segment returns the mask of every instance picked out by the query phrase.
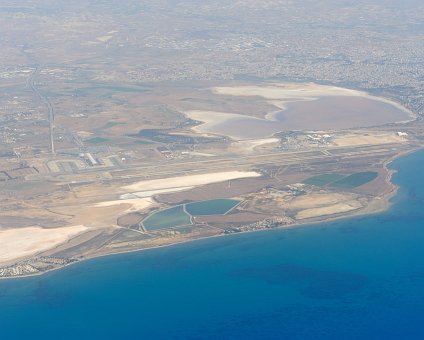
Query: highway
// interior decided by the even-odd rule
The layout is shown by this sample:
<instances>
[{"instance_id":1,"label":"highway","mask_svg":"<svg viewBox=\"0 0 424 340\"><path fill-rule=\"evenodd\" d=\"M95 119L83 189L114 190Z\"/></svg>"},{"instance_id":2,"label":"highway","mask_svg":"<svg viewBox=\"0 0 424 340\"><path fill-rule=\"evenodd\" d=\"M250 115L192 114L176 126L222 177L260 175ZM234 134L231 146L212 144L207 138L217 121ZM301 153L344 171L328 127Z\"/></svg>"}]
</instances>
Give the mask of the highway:
<instances>
[{"instance_id":1,"label":"highway","mask_svg":"<svg viewBox=\"0 0 424 340\"><path fill-rule=\"evenodd\" d=\"M43 95L35 85L35 82L41 70L41 67L37 65L36 69L33 72L27 81L27 85L35 94L45 105L47 107L48 113L49 126L50 134L50 150L52 154L55 154L54 139L54 118L55 114L53 105L51 103L47 97Z\"/></svg>"}]
</instances>

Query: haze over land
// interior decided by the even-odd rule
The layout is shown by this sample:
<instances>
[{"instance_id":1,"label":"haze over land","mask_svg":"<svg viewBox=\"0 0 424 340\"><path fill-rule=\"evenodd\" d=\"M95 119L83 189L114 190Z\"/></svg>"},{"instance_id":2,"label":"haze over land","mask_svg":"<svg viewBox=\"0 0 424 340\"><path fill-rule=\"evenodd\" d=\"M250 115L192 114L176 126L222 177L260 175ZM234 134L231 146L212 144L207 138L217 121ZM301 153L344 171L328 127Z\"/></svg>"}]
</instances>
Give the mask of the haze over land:
<instances>
[{"instance_id":1,"label":"haze over land","mask_svg":"<svg viewBox=\"0 0 424 340\"><path fill-rule=\"evenodd\" d=\"M391 172L385 167L391 159L422 146L423 139L424 7L420 1L258 1L254 0L226 1L81 1L25 0L18 3L7 2L0 5L0 134L0 277L6 277L42 273L83 259L114 253L162 246L208 237L309 223L384 210L396 189L390 182ZM211 206L206 215L190 212L190 206ZM226 211L226 202L239 202Z\"/></svg>"}]
</instances>

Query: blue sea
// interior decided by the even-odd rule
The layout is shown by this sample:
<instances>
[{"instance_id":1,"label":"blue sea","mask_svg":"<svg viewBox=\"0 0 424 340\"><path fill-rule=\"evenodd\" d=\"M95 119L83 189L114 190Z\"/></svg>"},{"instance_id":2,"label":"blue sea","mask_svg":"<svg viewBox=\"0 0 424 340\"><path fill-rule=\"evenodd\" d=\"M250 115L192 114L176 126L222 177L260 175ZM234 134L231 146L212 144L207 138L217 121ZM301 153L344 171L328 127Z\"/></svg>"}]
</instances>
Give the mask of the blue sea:
<instances>
[{"instance_id":1,"label":"blue sea","mask_svg":"<svg viewBox=\"0 0 424 340\"><path fill-rule=\"evenodd\" d=\"M391 166L398 170L393 179L401 187L390 210L382 214L290 229L258 232L198 241L186 244L142 252L104 257L81 263L39 277L0 281L0 339L424 339L424 151L395 160Z\"/></svg>"}]
</instances>

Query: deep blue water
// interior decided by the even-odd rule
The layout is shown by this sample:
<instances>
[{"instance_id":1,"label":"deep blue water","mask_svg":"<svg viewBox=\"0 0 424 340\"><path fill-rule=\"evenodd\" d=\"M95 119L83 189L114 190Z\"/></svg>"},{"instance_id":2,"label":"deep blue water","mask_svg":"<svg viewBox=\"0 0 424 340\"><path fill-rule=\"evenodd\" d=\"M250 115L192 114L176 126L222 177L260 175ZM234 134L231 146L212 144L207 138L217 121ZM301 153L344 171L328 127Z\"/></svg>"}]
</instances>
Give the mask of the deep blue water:
<instances>
[{"instance_id":1,"label":"deep blue water","mask_svg":"<svg viewBox=\"0 0 424 340\"><path fill-rule=\"evenodd\" d=\"M393 180L402 186L391 210L383 214L285 230L275 230L197 241L192 243L144 252L111 256L82 263L40 277L0 281L0 339L279 339L424 339L424 181L423 177L424 151L397 160L391 165L399 170Z\"/></svg>"}]
</instances>

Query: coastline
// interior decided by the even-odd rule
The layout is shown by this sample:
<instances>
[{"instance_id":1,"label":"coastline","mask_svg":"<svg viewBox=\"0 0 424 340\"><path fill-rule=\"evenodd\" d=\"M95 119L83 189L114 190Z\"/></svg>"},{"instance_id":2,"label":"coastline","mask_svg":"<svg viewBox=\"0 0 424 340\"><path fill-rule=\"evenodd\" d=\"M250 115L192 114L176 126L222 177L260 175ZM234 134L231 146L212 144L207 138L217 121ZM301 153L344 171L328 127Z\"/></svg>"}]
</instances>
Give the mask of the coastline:
<instances>
[{"instance_id":1,"label":"coastline","mask_svg":"<svg viewBox=\"0 0 424 340\"><path fill-rule=\"evenodd\" d=\"M6 277L0 277L0 280L21 279L39 276L62 269L72 265L86 261L109 256L139 252L180 245L187 243L221 237L259 232L263 232L273 230L291 229L303 227L312 227L319 224L345 219L374 215L388 211L392 205L390 201L398 192L399 186L392 182L393 175L398 171L387 167L397 159L422 150L423 146L417 146L409 150L400 152L390 158L384 162L383 167L386 172L385 181L389 188L389 190L380 196L374 198L363 208L349 212L326 217L322 219L311 220L273 228L265 229L250 230L236 233L225 234L225 233L215 235L182 240L172 243L154 246L138 249L119 250L119 251L85 257L72 262L43 271L22 275Z\"/></svg>"}]
</instances>

